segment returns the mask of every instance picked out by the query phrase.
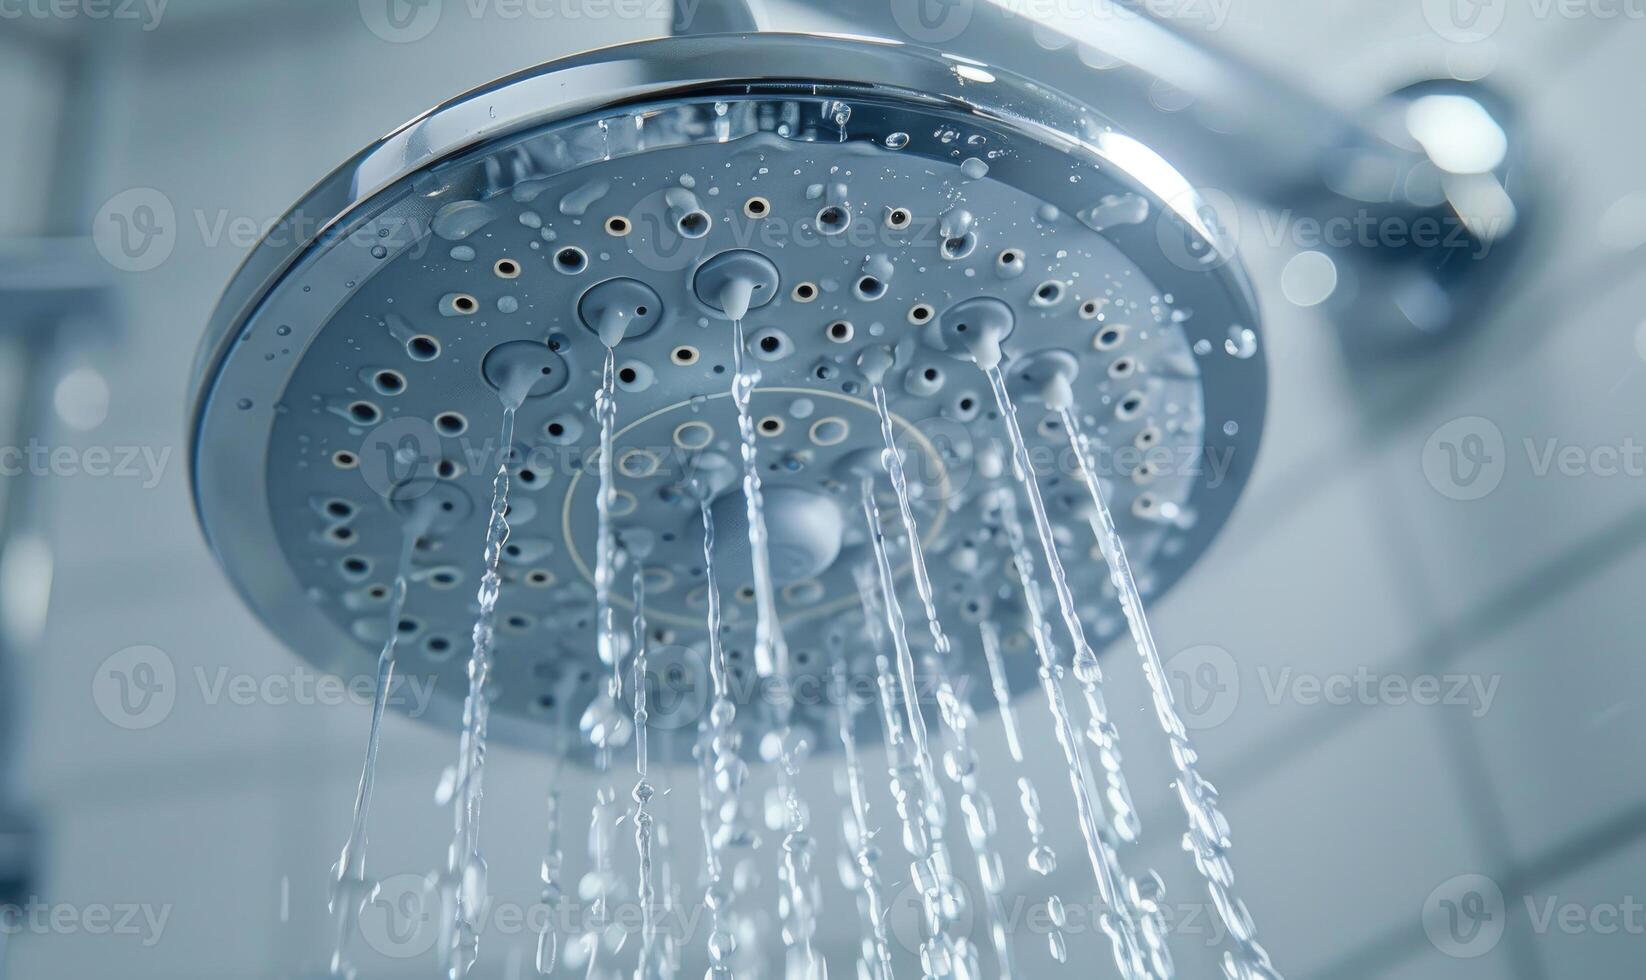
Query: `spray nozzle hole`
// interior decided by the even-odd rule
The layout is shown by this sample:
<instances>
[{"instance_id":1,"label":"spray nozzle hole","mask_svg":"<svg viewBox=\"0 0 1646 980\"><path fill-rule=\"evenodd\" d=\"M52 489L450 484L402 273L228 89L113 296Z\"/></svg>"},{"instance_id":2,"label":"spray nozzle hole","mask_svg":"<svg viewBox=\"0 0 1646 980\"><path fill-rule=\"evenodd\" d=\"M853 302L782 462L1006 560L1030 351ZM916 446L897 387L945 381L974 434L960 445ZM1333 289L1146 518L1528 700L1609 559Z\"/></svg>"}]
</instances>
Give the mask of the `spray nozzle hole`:
<instances>
[{"instance_id":1,"label":"spray nozzle hole","mask_svg":"<svg viewBox=\"0 0 1646 980\"><path fill-rule=\"evenodd\" d=\"M976 247L977 239L975 233L969 232L963 235L947 238L940 244L940 251L943 257L948 260L956 260L964 258L970 255Z\"/></svg>"},{"instance_id":2,"label":"spray nozzle hole","mask_svg":"<svg viewBox=\"0 0 1646 980\"><path fill-rule=\"evenodd\" d=\"M684 237L692 239L700 238L708 232L712 221L704 211L691 211L680 217L677 223L677 230Z\"/></svg>"},{"instance_id":3,"label":"spray nozzle hole","mask_svg":"<svg viewBox=\"0 0 1646 980\"><path fill-rule=\"evenodd\" d=\"M581 273L588 266L588 256L582 249L573 246L563 248L557 252L555 258L556 267L564 273L569 275Z\"/></svg>"},{"instance_id":4,"label":"spray nozzle hole","mask_svg":"<svg viewBox=\"0 0 1646 980\"><path fill-rule=\"evenodd\" d=\"M1038 285L1034 292L1032 301L1034 305L1045 307L1053 306L1061 301L1064 295L1065 288L1062 282L1055 280L1048 280Z\"/></svg>"},{"instance_id":5,"label":"spray nozzle hole","mask_svg":"<svg viewBox=\"0 0 1646 980\"><path fill-rule=\"evenodd\" d=\"M379 393L390 396L398 395L406 389L406 378L397 371L389 370L383 370L376 373L373 378L373 385Z\"/></svg>"},{"instance_id":6,"label":"spray nozzle hole","mask_svg":"<svg viewBox=\"0 0 1646 980\"><path fill-rule=\"evenodd\" d=\"M850 221L850 217L846 209L836 205L831 205L820 210L816 217L819 230L826 235L838 234L846 228Z\"/></svg>"}]
</instances>

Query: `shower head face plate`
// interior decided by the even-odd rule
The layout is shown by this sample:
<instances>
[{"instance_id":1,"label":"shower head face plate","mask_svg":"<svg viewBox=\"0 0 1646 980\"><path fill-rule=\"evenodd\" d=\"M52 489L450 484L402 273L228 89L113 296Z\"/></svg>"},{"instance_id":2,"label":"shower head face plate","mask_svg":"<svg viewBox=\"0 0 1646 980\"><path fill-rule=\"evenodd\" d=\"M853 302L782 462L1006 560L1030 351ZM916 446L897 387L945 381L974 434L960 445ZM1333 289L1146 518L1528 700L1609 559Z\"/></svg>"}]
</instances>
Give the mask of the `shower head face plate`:
<instances>
[{"instance_id":1,"label":"shower head face plate","mask_svg":"<svg viewBox=\"0 0 1646 980\"><path fill-rule=\"evenodd\" d=\"M621 546L615 603L628 610L635 571L645 579L653 726L695 729L708 700L701 497L716 517L726 648L741 722L758 731L769 712L750 651L754 611L732 382L732 325L716 302L722 269L758 270L744 356L761 378L753 398L779 608L791 649L796 717L803 724L832 725L831 665L844 657L855 679L871 677L853 572L869 558L860 485L870 475L890 538L902 531L881 465L882 436L860 355L884 347L896 355L883 380L953 654L948 670L985 676L975 625L988 616L1011 632L1021 615L992 497L1014 484L987 379L952 341L955 323L987 311L1010 319L1003 366L1080 602L1099 638L1124 630L1087 523L1089 504L1065 436L1040 396L1054 372L1068 373L1134 565L1150 595L1162 594L1202 551L1240 493L1262 425L1264 371L1247 290L1214 241L1164 202L1161 164L1050 92L914 49L810 37L651 41L555 65L446 106L346 168L355 195L315 240L253 258L232 288L201 362L194 462L198 510L219 557L253 606L300 654L346 676L372 673L409 513L433 517L414 551L398 653L400 675L436 681L432 718L454 724L464 695L488 498L500 464L512 487L495 653L492 730L503 739L549 745L574 730L607 675L593 651L598 427L592 408L605 350L596 327L619 315L615 525ZM538 107L478 140L463 114L589 70L639 67L647 82L557 114ZM500 383L512 371L535 372L509 447L499 445ZM403 147L442 131L464 134L456 145L407 162ZM1014 690L1035 685L1032 655L1007 657ZM833 66L846 81L786 78L795 64ZM917 656L930 654L913 594L905 597ZM703 80L704 46L742 71ZM334 207L335 177L305 205ZM384 147L397 147L401 171L383 177Z\"/></svg>"}]
</instances>

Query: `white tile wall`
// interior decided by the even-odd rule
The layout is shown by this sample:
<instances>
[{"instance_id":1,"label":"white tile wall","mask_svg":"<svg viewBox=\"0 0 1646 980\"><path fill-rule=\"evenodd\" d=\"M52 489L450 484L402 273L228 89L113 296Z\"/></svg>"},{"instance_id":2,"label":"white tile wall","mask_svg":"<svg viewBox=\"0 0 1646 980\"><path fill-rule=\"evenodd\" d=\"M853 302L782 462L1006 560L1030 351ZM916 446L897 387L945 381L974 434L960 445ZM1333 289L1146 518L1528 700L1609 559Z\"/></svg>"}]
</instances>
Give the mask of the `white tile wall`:
<instances>
[{"instance_id":1,"label":"white tile wall","mask_svg":"<svg viewBox=\"0 0 1646 980\"><path fill-rule=\"evenodd\" d=\"M1528 862L1582 829L1605 822L1646 799L1639 782L1626 777L1631 746L1646 734L1646 711L1631 692L1646 680L1646 667L1629 647L1646 622L1633 583L1646 569L1646 562L1636 553L1537 610L1514 629L1490 638L1454 662L1459 671L1502 679L1493 709L1474 726L1490 780L1507 820L1516 859Z\"/></svg>"},{"instance_id":2,"label":"white tile wall","mask_svg":"<svg viewBox=\"0 0 1646 980\"><path fill-rule=\"evenodd\" d=\"M1646 897L1640 884L1646 875L1646 847L1637 842L1538 887L1507 895L1507 901L1520 907L1521 914L1511 927L1532 931L1538 938L1538 947L1547 975L1554 977L1589 976L1627 976L1638 969L1638 954L1646 935Z\"/></svg>"}]
</instances>

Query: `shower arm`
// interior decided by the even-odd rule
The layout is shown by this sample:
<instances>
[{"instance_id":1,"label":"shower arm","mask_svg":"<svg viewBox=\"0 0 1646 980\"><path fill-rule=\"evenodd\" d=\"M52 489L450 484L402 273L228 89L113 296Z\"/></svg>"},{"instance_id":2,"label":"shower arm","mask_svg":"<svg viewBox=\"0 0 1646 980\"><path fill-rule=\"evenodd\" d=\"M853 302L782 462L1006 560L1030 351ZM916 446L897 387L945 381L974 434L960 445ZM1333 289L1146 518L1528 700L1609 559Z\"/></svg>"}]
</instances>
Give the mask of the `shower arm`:
<instances>
[{"instance_id":1,"label":"shower arm","mask_svg":"<svg viewBox=\"0 0 1646 980\"><path fill-rule=\"evenodd\" d=\"M1524 240L1530 196L1520 136L1508 106L1485 85L1448 79L1424 81L1392 93L1357 116L1337 108L1237 57L1156 18L1126 0L1072 0L1087 15L1063 17L1055 26L1010 10L1011 0L835 0L779 5L768 0L701 0L701 4L676 3L673 30L678 34L794 29L904 39L1018 73L1083 100L1187 175L1227 229L1239 229L1235 200L1323 223L1336 219L1379 228L1392 219L1406 230L1404 243L1333 249L1341 284L1325 308L1343 325L1345 343L1356 351L1397 349L1478 321ZM1500 164L1483 174L1444 174L1407 128L1405 108L1424 95L1463 96L1506 136L1508 147ZM1460 231L1437 243L1412 242L1421 221ZM1177 112L1160 109L1168 100L1185 106Z\"/></svg>"}]
</instances>

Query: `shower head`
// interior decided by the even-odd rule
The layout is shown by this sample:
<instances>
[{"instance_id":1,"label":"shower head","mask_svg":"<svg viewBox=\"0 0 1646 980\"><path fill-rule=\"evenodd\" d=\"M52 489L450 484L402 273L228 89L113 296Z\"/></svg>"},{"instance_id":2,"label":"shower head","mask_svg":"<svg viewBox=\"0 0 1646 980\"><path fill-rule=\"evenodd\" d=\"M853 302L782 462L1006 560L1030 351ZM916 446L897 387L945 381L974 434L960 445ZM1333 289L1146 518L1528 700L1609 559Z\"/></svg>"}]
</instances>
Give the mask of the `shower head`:
<instances>
[{"instance_id":1,"label":"shower head","mask_svg":"<svg viewBox=\"0 0 1646 980\"><path fill-rule=\"evenodd\" d=\"M372 146L318 185L251 254L216 311L195 368L191 467L197 512L219 560L257 614L298 653L339 674L367 674L386 630L401 542L416 539L398 656L402 674L439 679L429 718L457 722L494 469L506 461L513 483L492 683L494 737L546 746L573 729L604 676L594 640L596 394L605 344L618 336L615 525L625 562L613 598L626 607L630 574L644 568L653 666L664 686L652 724L695 725L703 704L704 576L698 502L707 497L720 526L717 559L733 674L754 677L746 635L754 620L732 378L732 311L745 304L746 355L762 376L753 398L779 616L788 629L796 687L862 648L855 571L867 558L858 483L880 472L881 433L869 385L882 379L954 646L955 670L984 675L983 655L966 621L1017 618L1005 554L991 542L995 490L1013 485L1000 422L971 337L996 337L1054 524L1080 531L1090 502L1045 394L1072 386L1138 576L1158 597L1197 559L1230 512L1252 466L1264 413L1265 371L1252 295L1226 244L1171 166L1087 107L1021 77L917 47L868 39L762 34L668 38L586 53L505 79L439 107ZM1101 558L1082 533L1072 583L1101 637L1120 623ZM499 445L500 390L524 393L511 446ZM1013 657L1007 673L1014 690L1035 684L1033 657ZM827 698L795 698L799 721L824 712Z\"/></svg>"}]
</instances>

